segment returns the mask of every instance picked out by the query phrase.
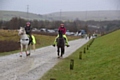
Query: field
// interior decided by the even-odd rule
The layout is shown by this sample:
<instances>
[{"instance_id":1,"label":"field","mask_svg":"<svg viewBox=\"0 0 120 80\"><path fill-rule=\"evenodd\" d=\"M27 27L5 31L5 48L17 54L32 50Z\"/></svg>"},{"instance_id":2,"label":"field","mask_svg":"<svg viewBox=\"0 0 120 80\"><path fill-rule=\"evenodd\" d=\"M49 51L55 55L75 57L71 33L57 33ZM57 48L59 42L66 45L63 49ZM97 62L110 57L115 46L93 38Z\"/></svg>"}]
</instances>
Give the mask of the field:
<instances>
[{"instance_id":1,"label":"field","mask_svg":"<svg viewBox=\"0 0 120 80\"><path fill-rule=\"evenodd\" d=\"M20 46L18 32L17 30L0 30L0 56L10 54L12 54L20 51ZM44 47L45 46L52 45L54 40L56 36L57 35L47 34L41 35L41 33L34 33L33 35L35 36L37 44L36 42L36 48ZM68 36L69 41L70 40L76 39L79 37Z\"/></svg>"},{"instance_id":2,"label":"field","mask_svg":"<svg viewBox=\"0 0 120 80\"><path fill-rule=\"evenodd\" d=\"M120 45L119 40L120 42L120 30L118 30L116 31L111 33L100 37L95 39L91 45L88 48L88 50L85 49L86 52L84 54L84 48L87 48L87 44L88 45L90 44L92 40L79 49L70 56L64 59L61 59L61 61L45 74L40 80L73 80L120 80L120 50L119 52ZM74 61L74 63L73 70L70 70L70 60L73 59ZM79 59L79 55L81 51L82 53L82 59Z\"/></svg>"}]
</instances>

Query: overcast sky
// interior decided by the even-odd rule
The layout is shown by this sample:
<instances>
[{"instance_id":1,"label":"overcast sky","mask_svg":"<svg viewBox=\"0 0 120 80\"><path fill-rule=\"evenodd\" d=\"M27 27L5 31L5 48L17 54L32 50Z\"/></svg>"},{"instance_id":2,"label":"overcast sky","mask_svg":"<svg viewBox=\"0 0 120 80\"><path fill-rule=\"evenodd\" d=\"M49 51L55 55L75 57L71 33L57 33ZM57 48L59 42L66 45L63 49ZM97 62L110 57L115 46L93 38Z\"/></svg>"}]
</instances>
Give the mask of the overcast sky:
<instances>
[{"instance_id":1,"label":"overcast sky","mask_svg":"<svg viewBox=\"0 0 120 80\"><path fill-rule=\"evenodd\" d=\"M67 11L87 11L102 10L120 10L120 0L0 0L0 10L7 10L18 11L22 11L27 12L27 10L32 13L41 14L46 14L54 12ZM27 9L27 5L29 5L28 8L30 9Z\"/></svg>"}]
</instances>

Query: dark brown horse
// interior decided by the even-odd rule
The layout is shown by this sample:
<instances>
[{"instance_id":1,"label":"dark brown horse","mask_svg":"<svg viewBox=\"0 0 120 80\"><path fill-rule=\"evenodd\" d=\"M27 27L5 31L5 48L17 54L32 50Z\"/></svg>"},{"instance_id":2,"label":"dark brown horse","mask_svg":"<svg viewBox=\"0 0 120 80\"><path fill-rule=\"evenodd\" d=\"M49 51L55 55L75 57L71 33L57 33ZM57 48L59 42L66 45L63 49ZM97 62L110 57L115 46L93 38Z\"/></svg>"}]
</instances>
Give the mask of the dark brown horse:
<instances>
[{"instance_id":1,"label":"dark brown horse","mask_svg":"<svg viewBox=\"0 0 120 80\"><path fill-rule=\"evenodd\" d=\"M59 33L59 37L57 39L57 46L58 58L62 57L65 51L65 40L61 31L57 32ZM60 53L61 51L61 55Z\"/></svg>"}]
</instances>

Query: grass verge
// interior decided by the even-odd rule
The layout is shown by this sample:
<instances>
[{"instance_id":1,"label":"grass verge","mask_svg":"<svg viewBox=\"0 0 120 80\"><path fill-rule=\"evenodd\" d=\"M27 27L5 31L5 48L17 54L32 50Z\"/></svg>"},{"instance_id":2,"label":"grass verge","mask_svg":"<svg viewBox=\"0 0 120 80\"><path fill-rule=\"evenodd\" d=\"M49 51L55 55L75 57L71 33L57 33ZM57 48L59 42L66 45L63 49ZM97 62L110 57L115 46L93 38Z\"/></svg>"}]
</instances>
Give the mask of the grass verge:
<instances>
[{"instance_id":1,"label":"grass verge","mask_svg":"<svg viewBox=\"0 0 120 80\"><path fill-rule=\"evenodd\" d=\"M120 34L120 30L118 30L116 31L101 37L95 39L91 46L85 51L87 52L82 54L82 59L79 59L79 54L81 50L83 53L84 48L89 44L90 44L91 41L86 44L80 48L71 55L68 57L64 59L60 60L61 61L50 70L40 79L38 80L50 80L50 78L55 78L57 80L119 80L120 78L120 50L119 52L120 42L119 44L120 39L119 34ZM72 70L70 70L70 59L74 59L74 69Z\"/></svg>"}]
</instances>

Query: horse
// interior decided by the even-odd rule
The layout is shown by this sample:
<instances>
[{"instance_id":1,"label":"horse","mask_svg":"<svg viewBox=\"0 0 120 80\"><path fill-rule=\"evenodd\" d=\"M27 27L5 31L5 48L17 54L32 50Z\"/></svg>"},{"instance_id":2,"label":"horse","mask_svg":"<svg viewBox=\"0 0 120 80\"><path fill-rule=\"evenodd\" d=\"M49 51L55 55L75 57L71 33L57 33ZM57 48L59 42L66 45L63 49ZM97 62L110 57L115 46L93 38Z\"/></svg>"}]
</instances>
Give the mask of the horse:
<instances>
[{"instance_id":1,"label":"horse","mask_svg":"<svg viewBox=\"0 0 120 80\"><path fill-rule=\"evenodd\" d=\"M62 57L65 51L65 37L64 39L63 35L61 31L57 32L59 33L59 36L56 41L57 43L57 48L58 58ZM61 50L61 55L59 54L60 52L60 48Z\"/></svg>"},{"instance_id":2,"label":"horse","mask_svg":"<svg viewBox=\"0 0 120 80\"><path fill-rule=\"evenodd\" d=\"M21 50L20 57L22 57L23 48L25 45L25 48L26 56L30 56L30 52L31 52L30 48L31 46L30 45L32 44L29 44L29 40L30 40L28 35L26 33L25 28L21 27L20 28L18 31L18 35L20 36L20 42ZM29 51L28 49L29 47Z\"/></svg>"}]
</instances>

